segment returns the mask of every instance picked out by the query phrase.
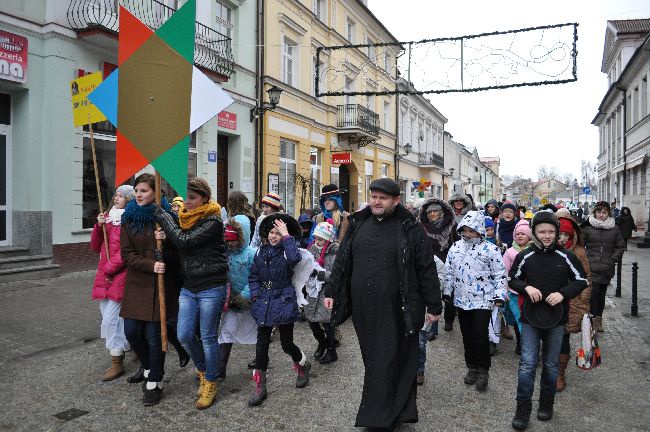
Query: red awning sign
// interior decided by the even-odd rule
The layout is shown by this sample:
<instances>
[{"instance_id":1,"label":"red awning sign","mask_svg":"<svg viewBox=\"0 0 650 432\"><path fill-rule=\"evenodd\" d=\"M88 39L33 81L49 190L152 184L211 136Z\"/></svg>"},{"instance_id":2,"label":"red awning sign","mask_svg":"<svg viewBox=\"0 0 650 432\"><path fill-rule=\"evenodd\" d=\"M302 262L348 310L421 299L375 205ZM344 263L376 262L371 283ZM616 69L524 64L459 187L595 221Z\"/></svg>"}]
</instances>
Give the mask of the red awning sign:
<instances>
[{"instance_id":1,"label":"red awning sign","mask_svg":"<svg viewBox=\"0 0 650 432\"><path fill-rule=\"evenodd\" d=\"M335 153L333 154L332 155L332 164L351 164L352 162L352 157L351 153Z\"/></svg>"}]
</instances>

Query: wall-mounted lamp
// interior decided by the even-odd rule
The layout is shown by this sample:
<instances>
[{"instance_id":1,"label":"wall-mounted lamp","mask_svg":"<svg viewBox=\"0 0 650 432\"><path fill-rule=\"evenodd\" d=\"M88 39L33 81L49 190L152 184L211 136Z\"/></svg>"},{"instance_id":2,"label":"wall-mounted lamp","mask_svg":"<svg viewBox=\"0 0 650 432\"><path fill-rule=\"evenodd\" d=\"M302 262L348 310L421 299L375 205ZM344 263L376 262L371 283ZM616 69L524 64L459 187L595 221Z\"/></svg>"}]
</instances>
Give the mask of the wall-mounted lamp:
<instances>
[{"instance_id":1,"label":"wall-mounted lamp","mask_svg":"<svg viewBox=\"0 0 650 432\"><path fill-rule=\"evenodd\" d=\"M412 147L409 142L404 146L405 152L405 154L397 154L396 157L397 160L400 160L406 156L410 154Z\"/></svg>"},{"instance_id":2,"label":"wall-mounted lamp","mask_svg":"<svg viewBox=\"0 0 650 432\"><path fill-rule=\"evenodd\" d=\"M250 120L251 122L268 110L274 110L279 103L281 94L283 91L282 89L274 85L274 86L267 90L269 97L269 104L266 104L261 100L260 105L255 107L250 110Z\"/></svg>"}]
</instances>

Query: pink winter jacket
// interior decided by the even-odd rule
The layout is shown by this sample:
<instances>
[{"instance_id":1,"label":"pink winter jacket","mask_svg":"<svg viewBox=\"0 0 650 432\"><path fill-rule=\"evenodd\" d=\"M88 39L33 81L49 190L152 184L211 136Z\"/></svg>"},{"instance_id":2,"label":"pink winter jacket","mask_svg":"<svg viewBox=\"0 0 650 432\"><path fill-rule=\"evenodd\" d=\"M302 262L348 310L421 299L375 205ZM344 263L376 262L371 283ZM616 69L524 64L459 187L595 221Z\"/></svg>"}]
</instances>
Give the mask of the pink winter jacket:
<instances>
[{"instance_id":1,"label":"pink winter jacket","mask_svg":"<svg viewBox=\"0 0 650 432\"><path fill-rule=\"evenodd\" d=\"M515 260L515 259L520 251L517 250L513 247L509 247L511 248L508 248L503 256L503 262L505 266L507 273L509 273L512 266ZM517 293L515 291L508 287L508 292L511 293Z\"/></svg>"},{"instance_id":2,"label":"pink winter jacket","mask_svg":"<svg viewBox=\"0 0 650 432\"><path fill-rule=\"evenodd\" d=\"M109 246L110 260L107 260L103 234L101 227L96 223L93 229L90 244L92 249L100 254L100 258L92 292L92 299L96 300L109 299L114 301L121 302L123 298L126 276L126 268L123 263L120 251L120 226L116 226L109 222L105 224Z\"/></svg>"}]
</instances>

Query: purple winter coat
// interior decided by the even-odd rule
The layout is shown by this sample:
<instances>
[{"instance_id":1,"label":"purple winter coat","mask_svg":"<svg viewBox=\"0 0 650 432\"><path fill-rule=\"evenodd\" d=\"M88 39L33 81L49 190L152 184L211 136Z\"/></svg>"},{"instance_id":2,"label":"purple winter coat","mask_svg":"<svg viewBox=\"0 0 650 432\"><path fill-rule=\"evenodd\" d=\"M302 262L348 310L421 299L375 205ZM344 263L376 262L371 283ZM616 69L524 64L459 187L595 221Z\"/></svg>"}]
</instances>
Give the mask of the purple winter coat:
<instances>
[{"instance_id":1,"label":"purple winter coat","mask_svg":"<svg viewBox=\"0 0 650 432\"><path fill-rule=\"evenodd\" d=\"M249 286L252 303L250 311L258 326L275 326L292 323L298 321L300 316L297 302L295 289L292 284L293 268L301 259L295 238L287 235L278 245L262 244L255 256L249 277Z\"/></svg>"}]
</instances>

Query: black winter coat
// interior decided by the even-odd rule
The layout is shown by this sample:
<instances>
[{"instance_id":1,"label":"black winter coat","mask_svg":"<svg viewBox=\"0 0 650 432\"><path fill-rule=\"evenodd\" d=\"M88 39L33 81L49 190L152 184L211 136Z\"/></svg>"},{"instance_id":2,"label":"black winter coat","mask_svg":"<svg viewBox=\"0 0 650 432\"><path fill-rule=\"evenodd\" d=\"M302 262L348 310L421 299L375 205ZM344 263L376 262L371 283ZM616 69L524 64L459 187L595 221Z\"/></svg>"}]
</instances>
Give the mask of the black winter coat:
<instances>
[{"instance_id":1,"label":"black winter coat","mask_svg":"<svg viewBox=\"0 0 650 432\"><path fill-rule=\"evenodd\" d=\"M628 239L632 237L632 232L637 230L634 218L631 214L625 214L623 211L627 208L629 213L629 208L624 207L616 220L616 224L620 227L621 232L624 239Z\"/></svg>"},{"instance_id":2,"label":"black winter coat","mask_svg":"<svg viewBox=\"0 0 650 432\"><path fill-rule=\"evenodd\" d=\"M526 296L525 288L530 285L540 290L544 298L555 291L563 295L564 314L561 323L565 325L568 321L569 304L568 300L577 297L583 289L587 288L588 284L587 275L580 261L573 252L562 248L553 247L544 250L534 243L517 255L509 273L509 286L519 294ZM527 323L525 316L521 315L522 322Z\"/></svg>"},{"instance_id":3,"label":"black winter coat","mask_svg":"<svg viewBox=\"0 0 650 432\"><path fill-rule=\"evenodd\" d=\"M599 284L608 284L615 274L615 265L622 257L626 247L621 231L618 226L615 225L610 229L597 228L591 225L588 218L581 226L588 259L592 277L592 282Z\"/></svg>"},{"instance_id":4,"label":"black winter coat","mask_svg":"<svg viewBox=\"0 0 650 432\"><path fill-rule=\"evenodd\" d=\"M387 268L386 272L399 272L400 290L405 326L408 335L414 335L423 327L425 312L438 316L442 310L440 287L431 242L422 226L406 208L399 204L395 209L395 216L399 219L401 228L398 232L398 255L399 269ZM325 296L335 300L332 316L332 324L338 325L344 322L352 315L351 282L353 259L351 252L352 241L359 227L372 215L370 206L349 216L349 229L339 248L331 273L329 282L325 288Z\"/></svg>"},{"instance_id":5,"label":"black winter coat","mask_svg":"<svg viewBox=\"0 0 650 432\"><path fill-rule=\"evenodd\" d=\"M168 240L177 248L181 258L184 288L195 293L227 283L228 263L224 238L224 228L221 219L214 214L199 220L191 229L183 230L177 225L172 216L158 208L155 215L157 221L167 236Z\"/></svg>"}]
</instances>

